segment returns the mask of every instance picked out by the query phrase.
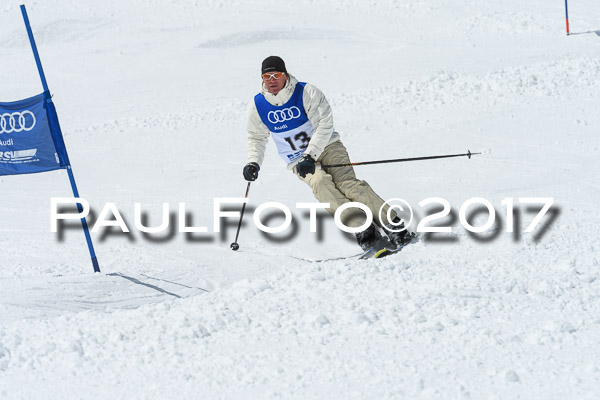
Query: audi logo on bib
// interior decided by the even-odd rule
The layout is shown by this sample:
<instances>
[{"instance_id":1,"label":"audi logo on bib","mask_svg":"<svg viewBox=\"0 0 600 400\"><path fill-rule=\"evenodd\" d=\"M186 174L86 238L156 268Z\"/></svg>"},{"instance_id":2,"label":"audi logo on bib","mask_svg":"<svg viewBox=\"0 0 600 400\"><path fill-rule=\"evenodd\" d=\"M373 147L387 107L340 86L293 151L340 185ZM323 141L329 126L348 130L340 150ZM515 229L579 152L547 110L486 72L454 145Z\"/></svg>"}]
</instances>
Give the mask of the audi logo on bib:
<instances>
[{"instance_id":1,"label":"audi logo on bib","mask_svg":"<svg viewBox=\"0 0 600 400\"><path fill-rule=\"evenodd\" d=\"M35 127L36 121L35 115L30 110L23 110L25 111L17 112L0 114L0 134L7 133L27 131L31 131Z\"/></svg>"},{"instance_id":2,"label":"audi logo on bib","mask_svg":"<svg viewBox=\"0 0 600 400\"><path fill-rule=\"evenodd\" d=\"M298 118L300 117L301 113L299 108L295 106L290 107L281 110L271 111L267 114L268 121L274 124L283 122Z\"/></svg>"}]
</instances>

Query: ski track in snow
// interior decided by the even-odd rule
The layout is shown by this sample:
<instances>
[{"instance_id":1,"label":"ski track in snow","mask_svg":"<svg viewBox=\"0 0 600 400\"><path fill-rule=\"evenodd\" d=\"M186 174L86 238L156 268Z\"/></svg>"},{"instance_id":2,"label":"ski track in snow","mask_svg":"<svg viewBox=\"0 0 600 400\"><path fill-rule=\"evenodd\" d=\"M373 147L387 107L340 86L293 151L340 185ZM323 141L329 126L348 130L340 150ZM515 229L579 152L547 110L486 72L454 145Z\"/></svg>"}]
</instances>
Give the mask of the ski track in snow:
<instances>
[{"instance_id":1,"label":"ski track in snow","mask_svg":"<svg viewBox=\"0 0 600 400\"><path fill-rule=\"evenodd\" d=\"M104 203L113 201L133 229L133 203L141 202L152 224L159 224L161 204L168 201L172 214L185 201L194 224L212 227L213 197L242 197L245 184L239 174L245 160L245 106L258 87L258 64L268 54L282 54L291 73L320 87L332 103L336 124L353 161L480 151L474 158L365 167L355 170L385 198L403 197L423 216L417 202L432 196L447 198L457 216L462 202L474 196L488 198L496 210L496 226L477 240L454 221L452 234L418 242L383 260L334 259L359 251L326 220L322 239L308 232L308 223L294 203L314 201L310 191L281 165L272 143L250 196L250 206L277 200L292 208L300 226L291 241L267 241L246 219L236 253L229 249L236 226L221 234L160 236L93 234L102 274L92 274L87 249L77 224L60 238L48 231L50 197L70 195L64 170L38 175L0 177L3 199L0 210L0 398L271 398L275 399L494 398L594 399L600 397L600 246L596 237L597 205L600 198L597 96L600 82L598 7L590 0L570 5L572 37L565 37L561 7L543 2L443 2L439 0L295 2L220 0L101 2L60 0L27 5L79 187L97 214ZM18 100L41 91L16 0L0 5L1 74L0 101ZM554 197L556 215L546 231L523 232L536 213L519 206L519 233L506 233L505 197ZM484 224L481 214L471 223Z\"/></svg>"}]
</instances>

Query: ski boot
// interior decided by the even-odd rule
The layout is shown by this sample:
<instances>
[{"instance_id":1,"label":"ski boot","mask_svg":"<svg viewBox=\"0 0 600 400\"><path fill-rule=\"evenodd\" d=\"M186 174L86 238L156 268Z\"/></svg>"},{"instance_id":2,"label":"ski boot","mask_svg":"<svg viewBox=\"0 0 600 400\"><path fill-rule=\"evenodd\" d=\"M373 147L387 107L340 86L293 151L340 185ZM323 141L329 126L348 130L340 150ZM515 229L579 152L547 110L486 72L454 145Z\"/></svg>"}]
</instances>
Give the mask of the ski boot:
<instances>
[{"instance_id":1,"label":"ski boot","mask_svg":"<svg viewBox=\"0 0 600 400\"><path fill-rule=\"evenodd\" d=\"M381 240L382 236L372 223L368 228L361 232L355 234L357 242L363 251L367 251L371 249L375 244L377 242Z\"/></svg>"},{"instance_id":2,"label":"ski boot","mask_svg":"<svg viewBox=\"0 0 600 400\"><path fill-rule=\"evenodd\" d=\"M409 232L405 228L404 224L398 216L393 221L385 226L385 230L387 234L389 239L395 246L399 248L412 240L415 234ZM401 231L397 231L401 229Z\"/></svg>"}]
</instances>

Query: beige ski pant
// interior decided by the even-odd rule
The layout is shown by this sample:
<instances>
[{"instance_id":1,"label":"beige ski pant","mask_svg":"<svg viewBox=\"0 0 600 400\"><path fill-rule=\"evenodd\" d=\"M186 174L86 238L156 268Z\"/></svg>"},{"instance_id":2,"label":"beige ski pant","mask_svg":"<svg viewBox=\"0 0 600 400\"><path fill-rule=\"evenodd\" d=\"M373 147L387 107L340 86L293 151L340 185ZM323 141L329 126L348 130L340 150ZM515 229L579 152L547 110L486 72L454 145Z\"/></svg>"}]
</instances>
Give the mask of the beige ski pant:
<instances>
[{"instance_id":1,"label":"beige ski pant","mask_svg":"<svg viewBox=\"0 0 600 400\"><path fill-rule=\"evenodd\" d=\"M390 222L387 219L388 205L384 207L381 213L383 223L379 218L379 211L384 202L373 190L367 182L357 179L352 166L322 169L318 167L320 163L325 165L350 163L349 157L345 148L341 141L335 141L327 146L317 161L317 168L314 174L308 174L304 179L298 175L295 166L292 170L299 178L310 186L316 199L322 203L330 203L330 207L326 210L333 216L338 207L349 202L358 202L364 204L372 211L373 221L382 227ZM366 220L366 215L362 210L353 207L344 211L341 216L341 220L346 226L354 228L363 225ZM396 214L393 209L390 214L392 219L396 218Z\"/></svg>"}]
</instances>

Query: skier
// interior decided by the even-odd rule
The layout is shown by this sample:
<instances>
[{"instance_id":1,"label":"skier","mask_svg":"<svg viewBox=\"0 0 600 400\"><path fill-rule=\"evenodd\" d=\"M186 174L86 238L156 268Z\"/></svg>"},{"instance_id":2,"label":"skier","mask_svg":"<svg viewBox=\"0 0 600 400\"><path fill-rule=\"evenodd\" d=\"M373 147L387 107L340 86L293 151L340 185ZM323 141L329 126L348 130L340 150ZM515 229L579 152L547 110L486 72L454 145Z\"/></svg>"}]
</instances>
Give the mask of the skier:
<instances>
[{"instance_id":1,"label":"skier","mask_svg":"<svg viewBox=\"0 0 600 400\"><path fill-rule=\"evenodd\" d=\"M248 135L247 164L243 169L243 176L248 181L256 181L263 160L268 139L270 134L276 144L279 154L298 178L308 184L319 202L330 203L329 213L333 215L338 207L348 202L358 202L367 206L373 214L375 223L384 228L391 242L397 246L411 239L406 230L394 232L404 228L393 209L390 213L392 221L387 221L388 206L384 206L381 216L383 220L379 220L379 211L384 202L372 189L367 182L357 179L352 166L332 168L321 168L320 165L350 163L349 157L338 132L334 131L331 107L321 91L310 83L298 82L296 78L287 72L284 61L279 56L269 56L261 63L262 89L249 103L247 111L247 127ZM368 228L356 235L357 242L363 250L367 251L380 242L382 237L375 225L371 224ZM355 228L363 225L366 221L366 215L361 212L343 212L342 220L346 226Z\"/></svg>"}]
</instances>

